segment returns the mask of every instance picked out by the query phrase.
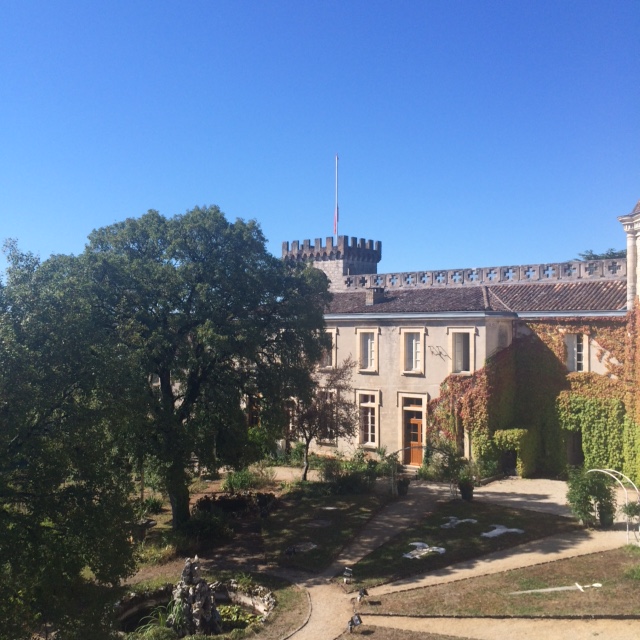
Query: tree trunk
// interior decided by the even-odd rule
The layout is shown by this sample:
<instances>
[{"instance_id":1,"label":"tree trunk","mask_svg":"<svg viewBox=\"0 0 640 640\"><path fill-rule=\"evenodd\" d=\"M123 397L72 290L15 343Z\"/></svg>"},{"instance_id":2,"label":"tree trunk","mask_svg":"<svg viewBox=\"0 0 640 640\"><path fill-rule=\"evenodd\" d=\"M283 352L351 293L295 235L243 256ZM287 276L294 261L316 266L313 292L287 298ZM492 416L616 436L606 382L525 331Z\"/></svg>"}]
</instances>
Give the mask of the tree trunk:
<instances>
[{"instance_id":1,"label":"tree trunk","mask_svg":"<svg viewBox=\"0 0 640 640\"><path fill-rule=\"evenodd\" d=\"M305 444L303 460L303 466L302 481L307 481L307 476L309 468L309 453L310 441L305 441Z\"/></svg>"},{"instance_id":2,"label":"tree trunk","mask_svg":"<svg viewBox=\"0 0 640 640\"><path fill-rule=\"evenodd\" d=\"M166 486L172 510L172 529L176 530L189 520L190 516L189 503L189 494L188 479L184 467L173 465L167 472L166 482Z\"/></svg>"}]
</instances>

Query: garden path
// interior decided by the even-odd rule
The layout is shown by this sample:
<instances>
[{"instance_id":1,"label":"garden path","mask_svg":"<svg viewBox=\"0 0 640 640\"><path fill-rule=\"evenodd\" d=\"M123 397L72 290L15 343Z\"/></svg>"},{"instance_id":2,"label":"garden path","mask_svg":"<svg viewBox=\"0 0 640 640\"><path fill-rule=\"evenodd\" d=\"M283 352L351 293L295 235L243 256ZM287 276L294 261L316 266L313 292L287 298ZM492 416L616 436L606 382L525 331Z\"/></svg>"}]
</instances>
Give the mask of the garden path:
<instances>
[{"instance_id":1,"label":"garden path","mask_svg":"<svg viewBox=\"0 0 640 640\"><path fill-rule=\"evenodd\" d=\"M330 582L331 578L380 545L432 509L437 501L448 494L448 486L418 481L411 484L409 495L387 506L371 519L360 537L322 574L312 577L305 574L282 570L278 573L307 590L310 598L309 616L305 624L288 637L294 640L329 640L342 635L353 612L354 599L337 584ZM369 616L364 619L365 625L443 634L480 640L499 640L516 637L525 640L544 638L548 640L563 640L570 635L573 640L585 640L598 635L619 640L636 639L640 631L640 622L633 620L578 620L486 619L412 618L401 616ZM369 590L371 595L400 591L538 564L619 547L626 543L626 533L619 531L593 532L583 531L551 537L450 567L424 576L417 576ZM474 499L511 506L551 512L560 515L570 515L565 503L566 486L564 482L545 480L526 480L513 478L477 488Z\"/></svg>"}]
</instances>

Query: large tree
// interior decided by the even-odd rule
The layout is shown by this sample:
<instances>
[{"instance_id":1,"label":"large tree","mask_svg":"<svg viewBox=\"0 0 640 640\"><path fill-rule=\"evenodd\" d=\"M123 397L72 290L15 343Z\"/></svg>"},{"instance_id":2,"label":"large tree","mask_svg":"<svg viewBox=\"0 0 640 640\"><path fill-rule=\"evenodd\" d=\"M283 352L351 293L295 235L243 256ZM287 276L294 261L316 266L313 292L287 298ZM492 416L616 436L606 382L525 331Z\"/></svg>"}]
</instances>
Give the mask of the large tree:
<instances>
[{"instance_id":1,"label":"large tree","mask_svg":"<svg viewBox=\"0 0 640 640\"><path fill-rule=\"evenodd\" d=\"M259 444L275 439L281 429L284 398L307 394L312 381L304 361L318 361L324 345L323 311L329 297L326 276L317 270L294 269L268 253L261 230L255 221L229 223L217 207L199 208L169 219L154 211L93 232L84 255L92 269L95 286L120 344L126 345L131 357L126 363L136 369L138 391L146 388L146 399L129 433L130 449L155 459L171 502L174 529L189 519L189 466L195 455L201 463L215 467L225 464L239 466L257 457ZM248 401L260 413L260 425L250 428L245 409Z\"/></svg>"},{"instance_id":2,"label":"large tree","mask_svg":"<svg viewBox=\"0 0 640 640\"><path fill-rule=\"evenodd\" d=\"M89 568L99 583L115 583L133 571L133 549L129 539L132 519L130 475L116 445L125 422L125 399L119 388L118 363L125 354L109 341L109 333L96 306L92 305L83 267L78 259L58 255L42 263L31 255L20 253L14 244L9 244L7 278L0 288L0 510L0 638L26 638L41 625L53 625L60 638L80 637L89 631L98 639L101 629L108 628L104 607L90 608L85 597L97 584L84 581L81 573ZM81 613L91 610L90 620Z\"/></svg>"}]
</instances>

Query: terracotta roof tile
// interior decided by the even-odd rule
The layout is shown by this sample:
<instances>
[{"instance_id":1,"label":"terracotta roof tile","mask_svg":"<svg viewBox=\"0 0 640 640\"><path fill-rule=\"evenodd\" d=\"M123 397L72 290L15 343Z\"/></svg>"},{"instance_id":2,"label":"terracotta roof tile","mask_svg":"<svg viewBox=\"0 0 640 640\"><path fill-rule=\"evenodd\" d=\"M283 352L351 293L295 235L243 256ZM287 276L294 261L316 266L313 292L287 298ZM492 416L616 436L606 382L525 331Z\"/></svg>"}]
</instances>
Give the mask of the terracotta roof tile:
<instances>
[{"instance_id":1,"label":"terracotta roof tile","mask_svg":"<svg viewBox=\"0 0 640 640\"><path fill-rule=\"evenodd\" d=\"M499 304L501 303L513 311L520 313L529 311L534 312L548 311L552 312L575 311L616 311L626 307L626 282L619 280L605 280L599 282L593 281L583 282L505 285L497 285L489 287L491 303L494 307L494 299Z\"/></svg>"},{"instance_id":2,"label":"terracotta roof tile","mask_svg":"<svg viewBox=\"0 0 640 640\"><path fill-rule=\"evenodd\" d=\"M365 304L365 291L360 291L334 293L328 313L333 314L474 312L493 311L516 312L615 311L624 309L626 305L626 282L619 280L607 280L596 282L530 283L482 286L405 289L401 290L387 290L384 301L369 306Z\"/></svg>"},{"instance_id":3,"label":"terracotta roof tile","mask_svg":"<svg viewBox=\"0 0 640 640\"><path fill-rule=\"evenodd\" d=\"M384 301L369 306L365 305L365 291L358 291L342 293L334 293L332 302L328 313L428 313L464 311L485 311L485 306L481 286L465 287L444 287L440 288L392 290L386 292Z\"/></svg>"}]
</instances>

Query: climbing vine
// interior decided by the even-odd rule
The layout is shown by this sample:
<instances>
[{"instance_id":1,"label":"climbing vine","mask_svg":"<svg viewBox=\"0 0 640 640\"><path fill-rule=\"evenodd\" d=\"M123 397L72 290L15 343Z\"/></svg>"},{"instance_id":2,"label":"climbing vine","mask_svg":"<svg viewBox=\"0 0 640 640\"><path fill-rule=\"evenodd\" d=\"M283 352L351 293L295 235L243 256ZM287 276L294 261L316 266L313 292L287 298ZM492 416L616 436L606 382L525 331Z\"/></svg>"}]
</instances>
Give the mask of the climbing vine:
<instances>
[{"instance_id":1,"label":"climbing vine","mask_svg":"<svg viewBox=\"0 0 640 640\"><path fill-rule=\"evenodd\" d=\"M442 383L440 396L429 404L433 426L460 445L466 430L472 440L474 458L496 460L503 451L515 450L518 455L518 471L525 476L537 473L553 475L563 474L567 463L567 444L571 433L579 434L586 465L621 469L633 477L640 477L640 441L636 416L640 416L640 398L636 391L640 386L640 349L638 333L640 312L638 308L626 318L563 318L518 323L513 344L487 360L486 366L470 376L451 375ZM565 365L567 358L565 334L582 334L589 337L596 350L592 355L602 364L604 375L593 373L569 373Z\"/></svg>"}]
</instances>

